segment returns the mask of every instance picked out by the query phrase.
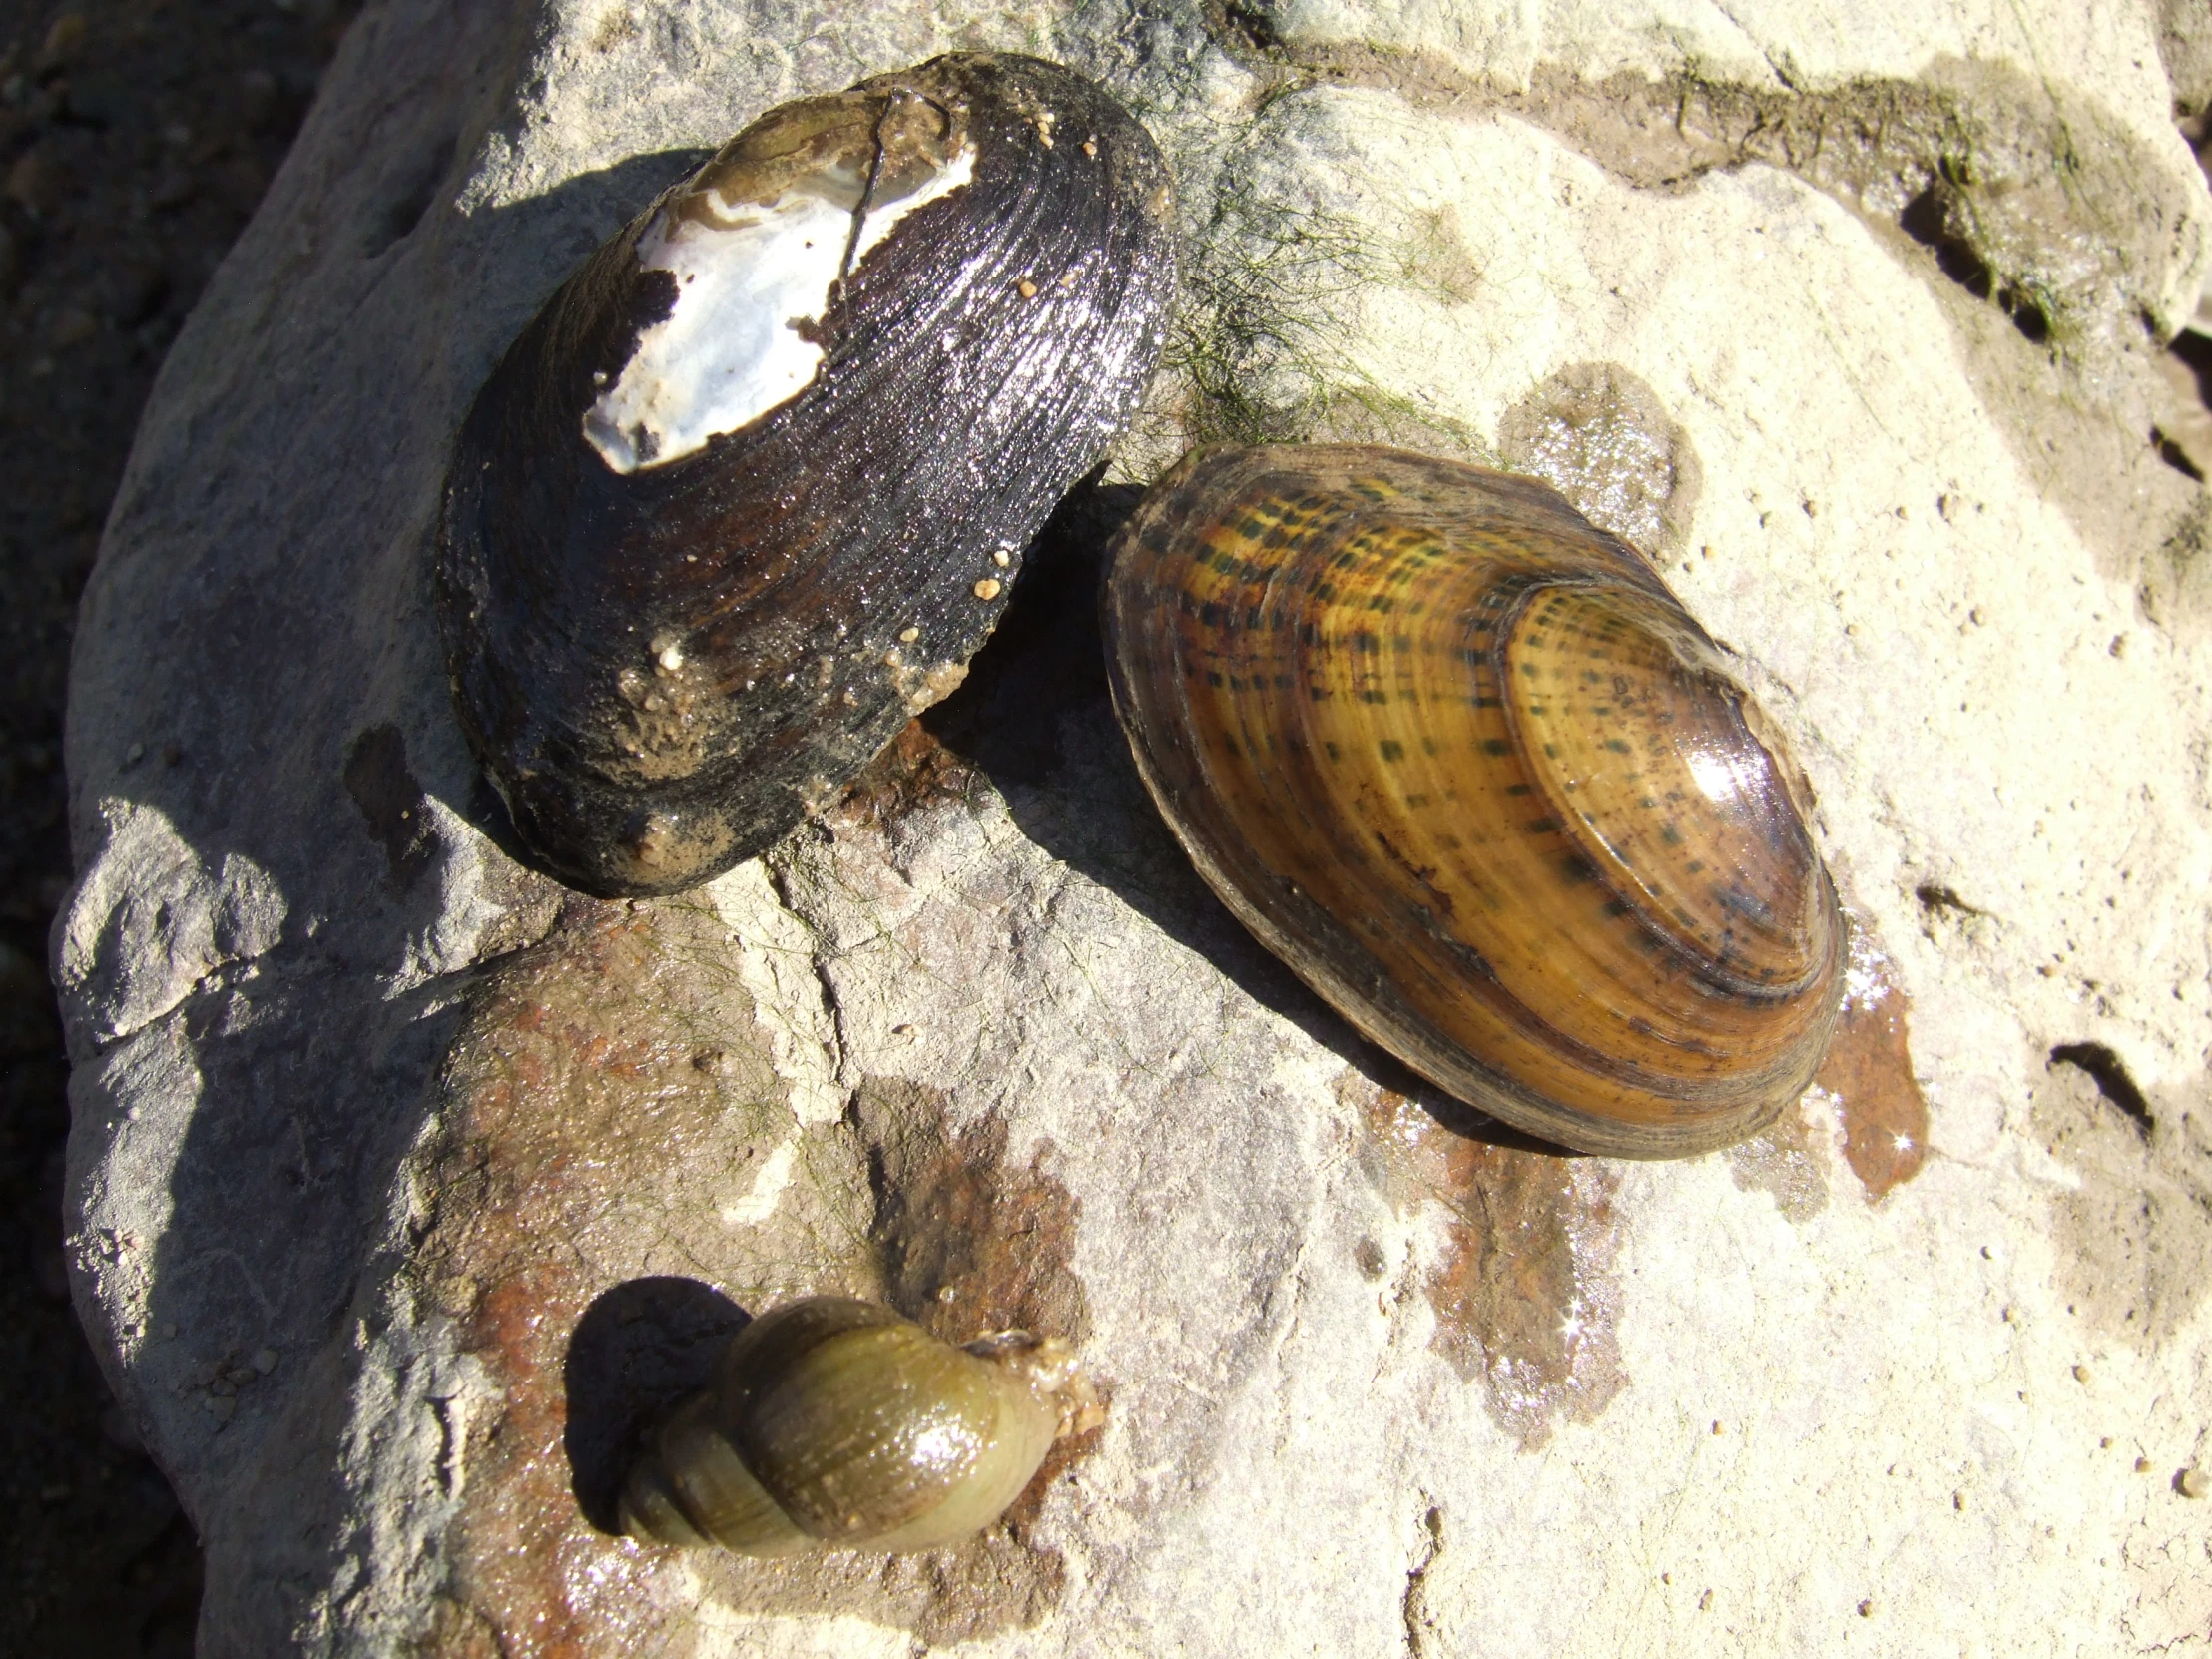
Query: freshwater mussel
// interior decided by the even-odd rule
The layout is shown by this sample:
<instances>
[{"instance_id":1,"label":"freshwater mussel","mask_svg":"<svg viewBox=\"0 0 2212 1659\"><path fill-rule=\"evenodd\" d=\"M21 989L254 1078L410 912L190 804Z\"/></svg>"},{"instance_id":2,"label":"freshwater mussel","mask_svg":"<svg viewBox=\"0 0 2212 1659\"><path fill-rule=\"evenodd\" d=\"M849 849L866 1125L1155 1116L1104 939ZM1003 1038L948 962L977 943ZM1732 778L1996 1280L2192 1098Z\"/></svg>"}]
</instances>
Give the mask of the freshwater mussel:
<instances>
[{"instance_id":1,"label":"freshwater mussel","mask_svg":"<svg viewBox=\"0 0 2212 1659\"><path fill-rule=\"evenodd\" d=\"M761 850L836 795L914 713L947 693L998 616L1032 534L1132 413L1158 353L1174 273L1171 195L1165 166L1144 130L1102 90L1066 69L1027 57L965 53L773 109L592 255L518 336L473 403L451 461L438 563L439 613L460 724L524 843L554 874L593 893L642 895L684 889Z\"/></svg>"},{"instance_id":2,"label":"freshwater mussel","mask_svg":"<svg viewBox=\"0 0 2212 1659\"><path fill-rule=\"evenodd\" d=\"M1199 451L1154 485L1115 545L1104 602L1113 699L1150 792L1202 874L1246 925L1360 1030L1450 1093L1505 1123L1574 1149L1633 1158L1691 1155L1755 1133L1804 1091L1825 1051L1842 994L1847 925L1811 832L1811 791L1761 711L1729 674L1724 656L1638 554L1533 480L1387 449L1289 446Z\"/></svg>"}]
</instances>

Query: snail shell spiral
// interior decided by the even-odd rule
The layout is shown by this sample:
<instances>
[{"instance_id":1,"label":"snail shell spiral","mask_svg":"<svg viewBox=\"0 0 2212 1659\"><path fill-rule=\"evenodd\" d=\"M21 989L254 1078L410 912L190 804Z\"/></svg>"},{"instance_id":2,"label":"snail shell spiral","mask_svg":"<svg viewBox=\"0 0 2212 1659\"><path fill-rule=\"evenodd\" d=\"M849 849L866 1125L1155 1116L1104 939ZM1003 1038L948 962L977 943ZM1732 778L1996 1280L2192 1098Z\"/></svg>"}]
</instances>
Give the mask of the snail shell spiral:
<instances>
[{"instance_id":1,"label":"snail shell spiral","mask_svg":"<svg viewBox=\"0 0 2212 1659\"><path fill-rule=\"evenodd\" d=\"M1066 1342L1012 1331L953 1347L880 1306L820 1296L785 1305L753 1321L731 1342L708 1387L679 1404L627 1476L620 1499L621 1530L640 1540L695 1546L711 1543L748 1555L773 1556L819 1547L911 1551L954 1541L991 1524L1028 1485L1056 1437L1096 1425L1100 1411Z\"/></svg>"},{"instance_id":2,"label":"snail shell spiral","mask_svg":"<svg viewBox=\"0 0 2212 1659\"><path fill-rule=\"evenodd\" d=\"M1753 1134L1804 1091L1826 1050L1843 989L1846 922L1809 829L1811 791L1755 703L1728 675L1722 654L1643 560L1536 481L1385 449L1312 446L1199 451L1155 484L1116 543L1103 597L1113 698L1150 793L1205 878L1252 931L1363 1032L1450 1093L1504 1122L1571 1148L1632 1158L1693 1155Z\"/></svg>"},{"instance_id":3,"label":"snail shell spiral","mask_svg":"<svg viewBox=\"0 0 2212 1659\"><path fill-rule=\"evenodd\" d=\"M774 109L592 255L516 339L473 403L451 460L437 567L438 611L460 725L528 849L571 885L608 895L680 891L759 851L836 796L912 715L949 692L1000 612L1028 540L1132 413L1158 354L1175 271L1167 169L1143 129L1103 91L1066 69L1030 58L966 53Z\"/></svg>"}]
</instances>

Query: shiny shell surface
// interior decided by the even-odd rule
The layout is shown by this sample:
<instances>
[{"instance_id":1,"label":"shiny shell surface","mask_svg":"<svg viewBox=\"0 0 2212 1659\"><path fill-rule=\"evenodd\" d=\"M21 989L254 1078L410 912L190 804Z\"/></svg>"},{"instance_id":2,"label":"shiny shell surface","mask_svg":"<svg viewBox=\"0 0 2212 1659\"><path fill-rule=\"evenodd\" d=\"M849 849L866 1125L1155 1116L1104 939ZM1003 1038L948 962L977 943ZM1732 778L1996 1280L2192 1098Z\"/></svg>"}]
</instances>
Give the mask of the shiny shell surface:
<instances>
[{"instance_id":1,"label":"shiny shell surface","mask_svg":"<svg viewBox=\"0 0 2212 1659\"><path fill-rule=\"evenodd\" d=\"M1117 541L1103 597L1113 697L1149 790L1203 875L1251 930L1366 1034L1450 1093L1503 1122L1564 1146L1621 1157L1692 1155L1750 1135L1803 1093L1825 1050L1842 994L1847 925L1810 831L1811 792L1756 705L1728 675L1722 654L1641 558L1533 480L1382 448L1287 447L1199 451L1154 485Z\"/></svg>"},{"instance_id":2,"label":"shiny shell surface","mask_svg":"<svg viewBox=\"0 0 2212 1659\"><path fill-rule=\"evenodd\" d=\"M1064 1343L1007 1332L958 1348L875 1304L821 1296L786 1305L755 1320L731 1343L709 1387L681 1404L657 1432L626 1480L622 1503L624 1529L640 1539L691 1545L714 1543L744 1554L774 1556L819 1547L848 1547L890 1552L931 1548L992 1524L1029 1482L1055 1439L1092 1401Z\"/></svg>"},{"instance_id":3,"label":"shiny shell surface","mask_svg":"<svg viewBox=\"0 0 2212 1659\"><path fill-rule=\"evenodd\" d=\"M517 338L476 399L455 444L439 541L438 610L460 723L529 852L568 883L605 895L679 891L762 849L834 797L915 712L946 695L997 618L1030 537L1132 413L1157 356L1175 276L1169 177L1147 134L1106 93L1070 71L1032 58L969 53L772 110L589 258Z\"/></svg>"}]
</instances>

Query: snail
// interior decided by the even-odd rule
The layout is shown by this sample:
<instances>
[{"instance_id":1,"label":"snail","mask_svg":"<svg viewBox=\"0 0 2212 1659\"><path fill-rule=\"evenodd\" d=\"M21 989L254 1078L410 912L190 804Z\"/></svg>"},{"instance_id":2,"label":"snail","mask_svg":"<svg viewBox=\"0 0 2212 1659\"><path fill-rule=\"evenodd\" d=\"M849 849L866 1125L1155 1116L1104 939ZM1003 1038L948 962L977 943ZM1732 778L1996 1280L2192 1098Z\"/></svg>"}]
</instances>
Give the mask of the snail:
<instances>
[{"instance_id":1,"label":"snail","mask_svg":"<svg viewBox=\"0 0 2212 1659\"><path fill-rule=\"evenodd\" d=\"M965 53L771 110L587 259L516 338L472 404L450 458L436 569L437 604L459 724L528 851L567 883L604 895L647 895L689 888L768 845L836 796L912 715L949 692L999 614L1028 540L1132 414L1160 349L1175 273L1169 176L1145 130L1103 91L1067 69L1026 57Z\"/></svg>"},{"instance_id":2,"label":"snail","mask_svg":"<svg viewBox=\"0 0 2212 1659\"><path fill-rule=\"evenodd\" d=\"M1811 789L1756 703L1729 677L1722 654L1641 557L1536 481L1383 448L1292 446L1198 451L1154 484L1113 546L1103 602L1113 700L1148 790L1200 872L1243 923L1361 1031L1446 1091L1500 1121L1569 1148L1625 1157L1685 1157L1753 1134L1803 1093L1824 1053L1840 1006L1847 935L1836 892L1811 834Z\"/></svg>"},{"instance_id":3,"label":"snail","mask_svg":"<svg viewBox=\"0 0 2212 1659\"><path fill-rule=\"evenodd\" d=\"M990 1525L1028 1485L1056 1437L1096 1426L1103 1414L1065 1340L1007 1331L954 1347L880 1306L841 1297L813 1297L779 1307L747 1324L724 1352L709 1386L678 1404L626 1475L619 1502L620 1529L635 1540L691 1546L714 1544L755 1557L823 1547L908 1552L955 1541Z\"/></svg>"}]
</instances>

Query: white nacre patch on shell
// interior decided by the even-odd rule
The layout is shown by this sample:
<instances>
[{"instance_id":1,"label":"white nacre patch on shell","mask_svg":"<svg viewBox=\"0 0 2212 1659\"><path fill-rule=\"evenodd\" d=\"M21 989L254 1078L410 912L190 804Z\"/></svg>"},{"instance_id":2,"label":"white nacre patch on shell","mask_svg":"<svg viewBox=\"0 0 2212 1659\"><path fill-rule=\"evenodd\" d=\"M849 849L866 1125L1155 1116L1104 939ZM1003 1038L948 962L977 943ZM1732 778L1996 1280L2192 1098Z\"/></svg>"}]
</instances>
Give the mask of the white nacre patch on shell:
<instances>
[{"instance_id":1,"label":"white nacre patch on shell","mask_svg":"<svg viewBox=\"0 0 2212 1659\"><path fill-rule=\"evenodd\" d=\"M636 245L641 269L670 272L679 290L671 313L641 332L634 352L615 382L585 412L583 435L611 469L624 474L691 455L717 435L737 430L794 397L812 382L825 356L816 330L836 280L884 239L907 214L970 183L974 150L966 145L911 189L886 198L880 186L865 203L866 180L842 167L811 174L768 204L730 201L712 188L666 204Z\"/></svg>"}]
</instances>

